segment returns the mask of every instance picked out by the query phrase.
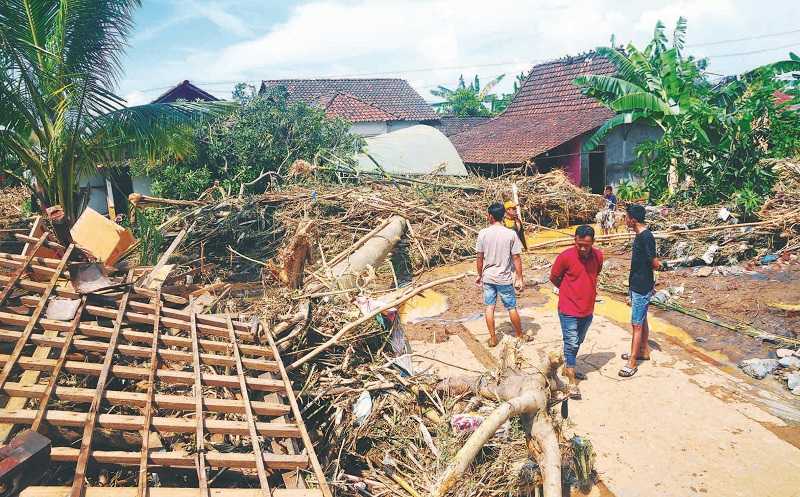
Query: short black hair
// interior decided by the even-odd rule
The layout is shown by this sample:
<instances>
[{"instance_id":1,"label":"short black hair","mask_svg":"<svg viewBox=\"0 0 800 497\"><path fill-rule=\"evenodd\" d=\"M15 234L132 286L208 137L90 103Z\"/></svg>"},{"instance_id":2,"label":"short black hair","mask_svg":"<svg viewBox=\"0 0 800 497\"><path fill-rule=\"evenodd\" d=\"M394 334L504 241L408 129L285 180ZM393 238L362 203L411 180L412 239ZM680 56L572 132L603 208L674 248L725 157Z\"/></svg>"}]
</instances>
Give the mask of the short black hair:
<instances>
[{"instance_id":1,"label":"short black hair","mask_svg":"<svg viewBox=\"0 0 800 497\"><path fill-rule=\"evenodd\" d=\"M592 226L586 225L581 225L577 227L575 233L575 237L579 238L583 238L588 236L594 239L595 235L595 232Z\"/></svg>"},{"instance_id":2,"label":"short black hair","mask_svg":"<svg viewBox=\"0 0 800 497\"><path fill-rule=\"evenodd\" d=\"M613 187L611 185L607 185L606 187L605 185L605 190L611 190L613 193Z\"/></svg>"},{"instance_id":3,"label":"short black hair","mask_svg":"<svg viewBox=\"0 0 800 497\"><path fill-rule=\"evenodd\" d=\"M626 211L629 216L635 220L640 223L645 223L645 216L646 212L643 206L636 204L630 204L626 207Z\"/></svg>"},{"instance_id":4,"label":"short black hair","mask_svg":"<svg viewBox=\"0 0 800 497\"><path fill-rule=\"evenodd\" d=\"M495 202L488 207L488 212L492 217L495 221L500 222L504 219L505 215L505 209L504 205L498 202Z\"/></svg>"}]
</instances>

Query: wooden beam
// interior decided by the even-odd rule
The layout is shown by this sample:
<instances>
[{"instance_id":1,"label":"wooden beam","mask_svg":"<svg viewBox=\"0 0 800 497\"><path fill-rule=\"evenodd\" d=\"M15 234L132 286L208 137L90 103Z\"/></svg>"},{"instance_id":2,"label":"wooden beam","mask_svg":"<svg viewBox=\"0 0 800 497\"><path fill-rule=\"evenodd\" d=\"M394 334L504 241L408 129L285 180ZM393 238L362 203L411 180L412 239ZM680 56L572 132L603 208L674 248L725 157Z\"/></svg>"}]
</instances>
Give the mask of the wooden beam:
<instances>
[{"instance_id":1,"label":"wooden beam","mask_svg":"<svg viewBox=\"0 0 800 497\"><path fill-rule=\"evenodd\" d=\"M86 302L86 297L83 297L70 324L70 329L67 334L63 339L59 356L48 380L48 383L44 393L40 400L37 414L31 426L31 430L38 432L47 411L48 404L58 382L58 378L61 372L72 342Z\"/></svg>"},{"instance_id":2,"label":"wooden beam","mask_svg":"<svg viewBox=\"0 0 800 497\"><path fill-rule=\"evenodd\" d=\"M27 344L30 337L43 311L48 298L65 267L75 246L71 244L62 257L61 263L49 282L41 300L35 308L30 316L26 316L27 320L21 338L17 341L13 350L8 359L4 364L0 378L0 390L4 386L14 366L20 358L23 349Z\"/></svg>"},{"instance_id":3,"label":"wooden beam","mask_svg":"<svg viewBox=\"0 0 800 497\"><path fill-rule=\"evenodd\" d=\"M4 304L22 276L26 271L32 260L36 251L40 248L47 238L47 233L45 233L36 241L33 249L29 255L25 256L24 261L19 264L19 266L9 278L7 283L0 293L0 307Z\"/></svg>"},{"instance_id":4,"label":"wooden beam","mask_svg":"<svg viewBox=\"0 0 800 497\"><path fill-rule=\"evenodd\" d=\"M210 467L221 468L255 468L255 463L251 453L222 453L214 451L208 451L205 456ZM195 455L182 452L152 452L149 456L149 465L160 466L190 468L194 467ZM111 451L92 450L89 454L90 458L101 464L114 464L126 466L139 466L139 452ZM302 469L308 467L308 457L304 455L293 456L264 453L263 455L266 466L271 469ZM51 462L74 462L78 460L80 449L64 447L53 447L51 451Z\"/></svg>"},{"instance_id":5,"label":"wooden beam","mask_svg":"<svg viewBox=\"0 0 800 497\"><path fill-rule=\"evenodd\" d=\"M329 487L324 473L315 452L314 447L306 428L289 378L280 356L277 346L271 332L263 321L261 324L264 329L264 333L272 350L280 371L281 377L285 385L286 395L290 405L294 419L300 431L300 434L321 491L324 497L334 497Z\"/></svg>"},{"instance_id":6,"label":"wooden beam","mask_svg":"<svg viewBox=\"0 0 800 497\"><path fill-rule=\"evenodd\" d=\"M171 384L193 385L194 381L194 374L190 372L159 369L156 374L158 380ZM98 364L79 361L71 361L67 360L63 368L70 373L93 376L99 376L102 371L102 365ZM125 366L111 366L111 374L118 378L145 380L149 377L149 368ZM52 371L55 365L55 361L50 359L35 359L28 357L20 357L17 363L19 367L25 370ZM246 380L249 388L261 391L283 391L284 387L283 382L262 378L256 378L248 377ZM238 378L230 375L204 374L203 379L206 385L231 388L238 388ZM0 363L7 363L9 359L8 355L0 354Z\"/></svg>"},{"instance_id":7,"label":"wooden beam","mask_svg":"<svg viewBox=\"0 0 800 497\"><path fill-rule=\"evenodd\" d=\"M150 287L154 275L164 266L165 266L171 256L182 242L188 232L187 228L183 228L178 234L167 249L161 256L144 281L143 286Z\"/></svg>"},{"instance_id":8,"label":"wooden beam","mask_svg":"<svg viewBox=\"0 0 800 497\"><path fill-rule=\"evenodd\" d=\"M75 350L102 353L106 351L109 343L81 338L70 343ZM159 358L168 361L189 363L193 361L191 352L161 348L157 350ZM205 364L230 367L236 366L234 357L225 355L202 353L200 357L201 363ZM43 345L48 347L63 348L67 338L45 336L41 334L31 334L30 343L37 345ZM247 369L278 372L277 365L274 361L268 361L261 359L252 359L246 358L242 360ZM117 352L127 357L150 357L150 348L128 345L118 345ZM21 332L0 329L0 342L14 342L22 336Z\"/></svg>"},{"instance_id":9,"label":"wooden beam","mask_svg":"<svg viewBox=\"0 0 800 497\"><path fill-rule=\"evenodd\" d=\"M262 453L261 445L259 440L257 427L250 404L250 397L248 391L241 359L239 352L234 327L229 317L227 321L230 341L233 345L233 349L240 386L240 391L245 407L245 416L247 421L251 445L253 449L257 472L259 479L260 487L263 493L264 497L270 497L271 494L263 459L257 455Z\"/></svg>"},{"instance_id":10,"label":"wooden beam","mask_svg":"<svg viewBox=\"0 0 800 497\"><path fill-rule=\"evenodd\" d=\"M71 492L71 497L83 497L83 493L86 483L85 475L89 460L89 453L91 449L92 441L102 399L112 368L112 363L119 339L119 334L123 321L130 292L130 287L125 293L121 301L114 323L114 330L109 342L97 383L95 396L86 417L80 451L76 466ZM133 278L133 271L130 270L126 279L130 283Z\"/></svg>"},{"instance_id":11,"label":"wooden beam","mask_svg":"<svg viewBox=\"0 0 800 497\"><path fill-rule=\"evenodd\" d=\"M145 416L101 414L97 417L96 424L103 428L114 430L138 431L143 429L145 422ZM197 423L195 419L179 417L152 417L152 428L161 433L195 433ZM63 426L78 427L85 426L89 420L89 413L54 410L48 410L45 415L45 421L52 426ZM234 421L210 419L204 419L203 429L211 433L217 433L248 436L250 432L248 423L244 421ZM297 425L284 423L260 422L253 425L258 434L269 437L299 438L300 434ZM30 425L35 421L38 411L33 409L12 410L0 409L0 420L7 423Z\"/></svg>"},{"instance_id":12,"label":"wooden beam","mask_svg":"<svg viewBox=\"0 0 800 497\"><path fill-rule=\"evenodd\" d=\"M30 486L21 492L20 497L68 497L70 487L45 486ZM158 487L151 487L146 490L149 497L197 497L197 489L191 488ZM261 497L261 489L210 488L211 497ZM322 493L317 489L272 489L272 497L322 497ZM113 487L113 497L137 497L136 487ZM87 487L85 493L85 497L109 497L109 487Z\"/></svg>"},{"instance_id":13,"label":"wooden beam","mask_svg":"<svg viewBox=\"0 0 800 497\"><path fill-rule=\"evenodd\" d=\"M210 495L208 488L208 478L206 464L203 406L202 374L199 356L197 325L195 317L195 312L191 312L190 317L190 331L192 342L193 365L194 379L193 393L195 400L195 439L196 455L195 459L200 493L201 497ZM245 398L245 406L247 402Z\"/></svg>"},{"instance_id":14,"label":"wooden beam","mask_svg":"<svg viewBox=\"0 0 800 497\"><path fill-rule=\"evenodd\" d=\"M102 399L112 405L145 408L147 404L146 394L142 393L106 390ZM185 411L194 410L195 405L194 397L173 395L155 394L154 399L154 404L157 409L180 410ZM244 414L244 408L243 401L238 399L221 399L205 397L204 402L205 409L210 412L219 413ZM57 386L53 395L59 400L68 402L89 403L94 397L95 389ZM7 395L23 400L33 398L41 398L45 393L45 385L27 385L20 383L7 382L4 391ZM262 416L283 416L290 411L290 406L276 402L267 402L251 401L252 408L255 413Z\"/></svg>"},{"instance_id":15,"label":"wooden beam","mask_svg":"<svg viewBox=\"0 0 800 497\"><path fill-rule=\"evenodd\" d=\"M155 307L154 315L156 318L153 325L153 329L149 363L150 369L150 374L148 380L148 389L146 395L146 405L143 411L144 415L143 425L141 431L142 444L138 478L137 479L137 497L146 497L148 482L147 476L148 470L148 463L150 432L152 421L153 407L156 377L155 375L159 365L158 350L158 342L160 331L161 299L160 296L161 290L160 287L157 291L157 296L153 299Z\"/></svg>"}]
</instances>

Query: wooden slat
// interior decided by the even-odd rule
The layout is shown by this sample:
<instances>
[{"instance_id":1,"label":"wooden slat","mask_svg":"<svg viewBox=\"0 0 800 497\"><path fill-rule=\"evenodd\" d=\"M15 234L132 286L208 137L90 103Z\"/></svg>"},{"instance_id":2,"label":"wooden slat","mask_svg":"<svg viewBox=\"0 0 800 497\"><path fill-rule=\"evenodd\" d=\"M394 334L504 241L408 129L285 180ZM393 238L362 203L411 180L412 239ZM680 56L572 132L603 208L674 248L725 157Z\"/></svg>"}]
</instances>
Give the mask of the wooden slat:
<instances>
[{"instance_id":1,"label":"wooden slat","mask_svg":"<svg viewBox=\"0 0 800 497\"><path fill-rule=\"evenodd\" d=\"M0 293L0 305L4 305L8 297L16 286L18 282L27 269L34 257L36 251L43 245L47 238L47 233L45 233L36 241L33 249L29 255L25 256L24 261L19 264L19 266L9 278L8 281L3 289Z\"/></svg>"},{"instance_id":2,"label":"wooden slat","mask_svg":"<svg viewBox=\"0 0 800 497\"><path fill-rule=\"evenodd\" d=\"M43 486L31 486L21 492L20 497L68 497L70 487ZM187 488L161 487L152 487L147 489L148 497L196 497L197 489ZM210 488L211 497L261 497L261 489L225 488ZM316 489L273 489L271 497L322 497L322 493ZM109 487L87 487L85 493L85 497L109 497ZM132 487L113 487L113 497L136 497L136 489Z\"/></svg>"},{"instance_id":3,"label":"wooden slat","mask_svg":"<svg viewBox=\"0 0 800 497\"><path fill-rule=\"evenodd\" d=\"M111 336L97 384L95 397L91 403L84 428L80 451L76 466L71 492L71 497L81 497L86 484L85 475L89 460L89 453L91 449L92 441L102 399L109 377L112 372L112 361L119 339L119 334L123 321L127 303L130 293L129 288L123 296L114 324L114 332ZM129 271L126 281L132 281L133 271Z\"/></svg>"},{"instance_id":4,"label":"wooden slat","mask_svg":"<svg viewBox=\"0 0 800 497\"><path fill-rule=\"evenodd\" d=\"M171 384L193 385L194 381L194 374L190 372L159 369L156 373L157 380ZM63 369L71 373L94 376L99 376L102 371L102 365L93 363L67 360ZM118 378L145 380L149 377L149 368L126 366L112 366L111 371L112 375ZM55 361L51 359L35 359L21 356L16 365L25 370L52 371L55 365ZM269 379L247 377L248 388L261 391L283 391L285 387L282 382ZM232 388L238 388L238 378L230 375L204 374L203 381L208 386L214 386ZM0 363L7 363L10 356L0 354Z\"/></svg>"},{"instance_id":5,"label":"wooden slat","mask_svg":"<svg viewBox=\"0 0 800 497\"><path fill-rule=\"evenodd\" d=\"M65 337L64 337L59 356L49 378L44 394L40 399L38 411L34 420L31 426L31 430L38 432L47 411L47 407L51 397L57 385L59 376L61 372L72 342L87 299L83 297L70 324L70 329Z\"/></svg>"},{"instance_id":6,"label":"wooden slat","mask_svg":"<svg viewBox=\"0 0 800 497\"><path fill-rule=\"evenodd\" d=\"M154 310L155 320L153 326L153 335L150 353L150 374L148 380L148 390L146 394L146 405L144 409L144 419L141 434L142 440L142 444L137 487L137 497L145 497L147 489L148 483L147 475L148 471L148 460L150 435L156 378L156 372L159 366L158 355L158 342L160 330L161 300L160 295L161 291L159 287L156 297L153 299L155 306Z\"/></svg>"},{"instance_id":7,"label":"wooden slat","mask_svg":"<svg viewBox=\"0 0 800 497\"><path fill-rule=\"evenodd\" d=\"M258 433L256 424L250 404L250 397L248 391L241 359L238 348L235 331L232 322L229 318L227 321L230 340L233 345L233 349L240 386L240 391L245 407L245 416L247 421L251 443L253 448L255 461L261 489L265 497L270 497L271 494L263 459L257 455L262 453L261 443L258 438Z\"/></svg>"},{"instance_id":8,"label":"wooden slat","mask_svg":"<svg viewBox=\"0 0 800 497\"><path fill-rule=\"evenodd\" d=\"M107 390L102 399L112 405L145 408L147 403L146 394L142 393ZM156 409L163 409L189 411L195 410L195 401L193 397L173 395L157 394L153 397ZM56 386L53 396L61 401L85 403L92 402L96 389ZM210 412L221 413L244 414L244 408L243 401L238 399L221 399L206 397L204 401L205 409ZM7 382L4 391L7 395L22 399L41 398L45 392L45 385L27 385L20 383ZM290 406L276 402L267 402L251 401L252 408L255 413L262 416L283 416L290 412ZM12 407L17 410L23 407Z\"/></svg>"},{"instance_id":9,"label":"wooden slat","mask_svg":"<svg viewBox=\"0 0 800 497\"><path fill-rule=\"evenodd\" d=\"M196 428L195 432L196 464L200 496L205 497L209 495L206 467L206 463L203 408L202 373L200 364L197 331L197 325L194 312L191 312L190 319L190 331L192 342L193 365L194 377L194 390L193 394L196 402Z\"/></svg>"},{"instance_id":10,"label":"wooden slat","mask_svg":"<svg viewBox=\"0 0 800 497\"><path fill-rule=\"evenodd\" d=\"M222 453L214 451L210 451L205 454L208 465L215 468L234 468L255 469L255 464L252 454L242 453ZM161 466L191 468L195 466L195 456L184 452L157 452L150 452L149 461L150 466ZM140 452L108 451L93 450L88 455L98 463L130 466L138 466ZM308 467L308 457L304 455L293 456L264 453L263 455L266 466L271 469L302 469ZM58 462L74 462L78 460L80 449L61 447L53 447L51 451L51 461ZM198 490L193 490L195 496Z\"/></svg>"},{"instance_id":11,"label":"wooden slat","mask_svg":"<svg viewBox=\"0 0 800 497\"><path fill-rule=\"evenodd\" d=\"M191 363L193 359L190 352L171 349L159 348L157 352L159 357L163 360L176 362ZM83 351L104 353L108 347L108 343L80 338L72 343L73 348L78 351ZM202 364L231 367L235 366L235 360L233 356L202 353L200 357ZM32 334L29 340L32 344L58 348L63 348L66 338L48 336L40 334ZM243 363L248 369L277 372L277 364L273 361L258 359L243 358ZM117 347L117 352L123 356L144 358L150 356L150 348L131 345L121 345ZM0 342L14 342L22 336L21 332L0 329Z\"/></svg>"},{"instance_id":12,"label":"wooden slat","mask_svg":"<svg viewBox=\"0 0 800 497\"><path fill-rule=\"evenodd\" d=\"M142 430L145 424L145 416L101 414L97 417L96 424L103 428L114 430L135 431ZM196 431L197 423L195 419L179 417L159 417L151 416L152 428L161 433L191 433ZM251 431L248 422L224 420L203 419L203 429L209 433L216 433L249 436ZM66 426L75 427L84 426L89 420L89 413L55 410L48 410L44 418L47 423L54 426ZM294 424L267 422L258 422L253 426L257 434L270 437L299 438L300 434L298 427ZM31 409L12 410L0 409L0 421L16 424L31 425L37 416L37 410Z\"/></svg>"},{"instance_id":13,"label":"wooden slat","mask_svg":"<svg viewBox=\"0 0 800 497\"><path fill-rule=\"evenodd\" d=\"M61 263L49 282L44 294L40 302L34 309L26 324L21 337L16 343L14 348L8 359L4 364L2 372L0 375L0 390L4 386L14 366L20 358L23 349L27 344L30 337L43 311L49 297L59 278L65 267L75 246L71 244L62 257Z\"/></svg>"},{"instance_id":14,"label":"wooden slat","mask_svg":"<svg viewBox=\"0 0 800 497\"><path fill-rule=\"evenodd\" d=\"M285 385L286 396L290 404L294 419L300 431L301 437L317 480L320 489L325 497L334 497L329 487L324 473L315 452L314 447L303 421L299 407L289 378L279 353L278 349L271 331L267 327L263 320L261 324L264 327L265 335L273 351L274 357L279 367L281 377Z\"/></svg>"}]
</instances>

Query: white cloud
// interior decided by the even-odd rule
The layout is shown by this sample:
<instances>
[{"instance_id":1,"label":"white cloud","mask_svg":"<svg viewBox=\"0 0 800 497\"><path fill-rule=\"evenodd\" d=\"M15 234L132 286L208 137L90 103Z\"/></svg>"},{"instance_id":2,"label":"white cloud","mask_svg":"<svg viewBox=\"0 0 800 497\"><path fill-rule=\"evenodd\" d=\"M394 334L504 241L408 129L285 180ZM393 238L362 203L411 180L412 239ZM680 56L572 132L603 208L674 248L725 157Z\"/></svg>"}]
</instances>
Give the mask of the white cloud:
<instances>
[{"instance_id":1,"label":"white cloud","mask_svg":"<svg viewBox=\"0 0 800 497\"><path fill-rule=\"evenodd\" d=\"M154 99L153 97L149 97L148 95L141 91L136 90L129 93L124 96L127 106L133 106L140 105L148 103Z\"/></svg>"},{"instance_id":2,"label":"white cloud","mask_svg":"<svg viewBox=\"0 0 800 497\"><path fill-rule=\"evenodd\" d=\"M468 78L477 73L485 81L501 73L508 74L498 90L507 92L520 69L527 72L533 63L586 51L608 43L612 32L618 42L642 44L648 39L657 20L663 20L670 32L678 15L689 18L689 44L794 29L790 15L775 16L783 10L791 12L791 0L776 1L767 9L746 0L653 0L632 5L624 0L494 0L488 3L484 0L393 1L383 0L313 0L294 6L285 21L256 36L247 36L248 24L228 13L219 3L192 1L203 6L197 14L232 32L241 33L246 39L211 52L194 52L171 62L168 81L153 81L152 87L187 78L202 82L223 82L207 85L206 90L227 94L235 81L290 77L377 76L407 78L424 97L430 98L429 90L438 84L453 85L461 72ZM760 56L711 60L715 70L727 72L741 71L780 55L773 53ZM715 46L713 54L792 42L785 38L777 40L759 40L731 47Z\"/></svg>"}]
</instances>

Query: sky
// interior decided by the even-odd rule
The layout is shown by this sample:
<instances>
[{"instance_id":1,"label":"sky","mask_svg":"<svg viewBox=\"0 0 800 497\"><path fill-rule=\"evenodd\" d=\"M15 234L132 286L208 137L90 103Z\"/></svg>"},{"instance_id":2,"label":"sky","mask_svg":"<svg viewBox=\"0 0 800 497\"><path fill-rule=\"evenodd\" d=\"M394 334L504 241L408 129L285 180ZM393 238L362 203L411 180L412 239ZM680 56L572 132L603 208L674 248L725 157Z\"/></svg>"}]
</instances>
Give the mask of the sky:
<instances>
[{"instance_id":1,"label":"sky","mask_svg":"<svg viewBox=\"0 0 800 497\"><path fill-rule=\"evenodd\" d=\"M429 93L438 85L453 87L462 73L468 80L477 74L484 83L501 74L507 75L496 88L499 93L510 91L515 75L529 70L537 63L609 45L612 35L617 44L633 43L641 48L651 37L656 21L664 21L670 33L679 15L688 18L687 51L693 55L709 58L709 72L718 75L736 74L787 56L790 50L800 54L800 7L797 0L641 0L634 2L615 0L317 0L297 1L275 0L143 0L143 7L136 13L134 33L123 61L124 74L117 90L132 105L150 102L172 86L186 79L220 98L228 98L237 81L259 86L260 80L290 78L371 77L404 78L427 100L438 100Z\"/></svg>"}]
</instances>

